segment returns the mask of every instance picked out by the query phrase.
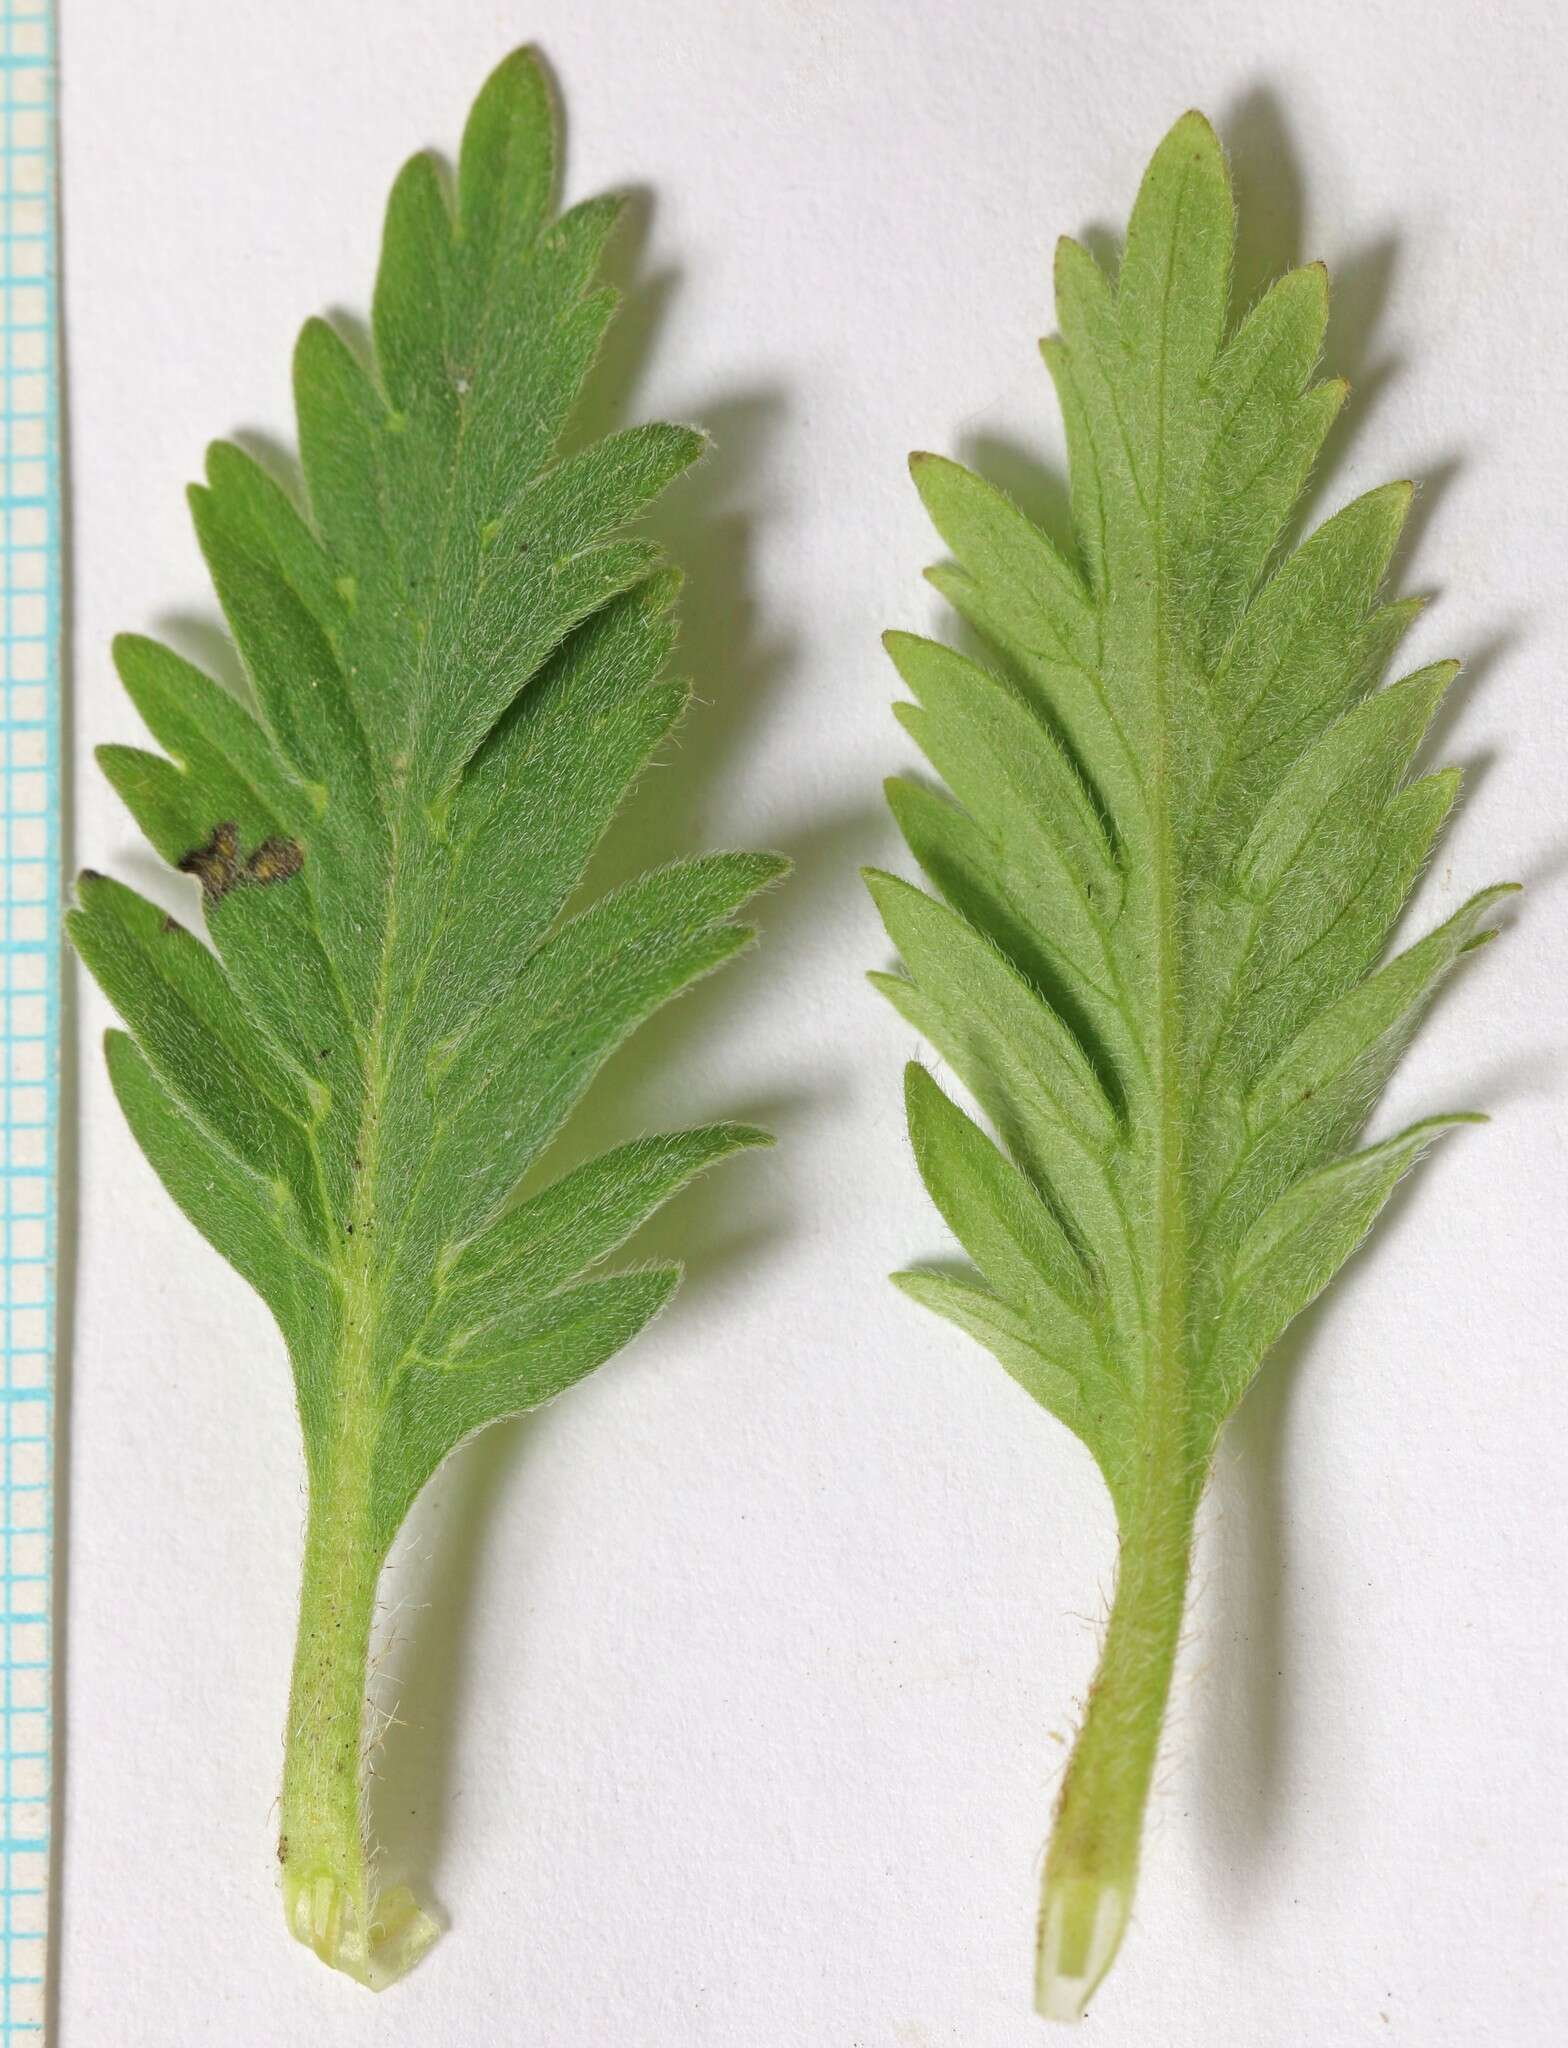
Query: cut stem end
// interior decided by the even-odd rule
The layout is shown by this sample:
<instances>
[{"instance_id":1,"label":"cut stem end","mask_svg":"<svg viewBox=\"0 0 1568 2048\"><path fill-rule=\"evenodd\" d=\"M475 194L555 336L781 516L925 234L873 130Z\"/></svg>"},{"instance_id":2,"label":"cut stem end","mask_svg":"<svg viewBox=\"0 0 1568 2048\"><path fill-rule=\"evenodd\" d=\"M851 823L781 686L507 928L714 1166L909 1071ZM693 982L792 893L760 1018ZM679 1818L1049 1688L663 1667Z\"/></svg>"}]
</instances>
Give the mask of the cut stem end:
<instances>
[{"instance_id":1,"label":"cut stem end","mask_svg":"<svg viewBox=\"0 0 1568 2048\"><path fill-rule=\"evenodd\" d=\"M1130 1916L1131 1888L1090 1878L1048 1876L1041 1907L1036 1978L1036 2009L1043 2018L1073 2023L1085 2017L1089 2001L1108 1972L1116 1956Z\"/></svg>"},{"instance_id":2,"label":"cut stem end","mask_svg":"<svg viewBox=\"0 0 1568 2048\"><path fill-rule=\"evenodd\" d=\"M320 1868L313 1871L284 1873L283 1886L285 1916L291 1933L328 1965L373 1990L382 1990L406 1974L431 1946L441 1929L405 1885L390 1888L365 1907L354 1886Z\"/></svg>"}]
</instances>

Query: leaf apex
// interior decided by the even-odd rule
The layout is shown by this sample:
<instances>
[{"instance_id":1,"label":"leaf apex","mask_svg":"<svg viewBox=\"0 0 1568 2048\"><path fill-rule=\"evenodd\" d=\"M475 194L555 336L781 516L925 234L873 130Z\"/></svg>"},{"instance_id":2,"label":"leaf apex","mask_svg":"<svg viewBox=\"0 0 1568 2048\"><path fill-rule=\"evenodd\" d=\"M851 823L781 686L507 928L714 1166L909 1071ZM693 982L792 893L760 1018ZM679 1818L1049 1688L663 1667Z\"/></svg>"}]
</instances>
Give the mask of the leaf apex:
<instances>
[{"instance_id":1,"label":"leaf apex","mask_svg":"<svg viewBox=\"0 0 1568 2048\"><path fill-rule=\"evenodd\" d=\"M713 450L714 439L706 430L688 422L669 422L668 426L672 437L678 446L688 451L685 456L685 465L689 466L703 459Z\"/></svg>"},{"instance_id":2,"label":"leaf apex","mask_svg":"<svg viewBox=\"0 0 1568 2048\"><path fill-rule=\"evenodd\" d=\"M544 110L554 128L560 119L552 74L537 44L525 43L514 47L496 63L481 85L475 104L504 96L533 110Z\"/></svg>"},{"instance_id":3,"label":"leaf apex","mask_svg":"<svg viewBox=\"0 0 1568 2048\"><path fill-rule=\"evenodd\" d=\"M729 1123L714 1127L723 1131L736 1150L775 1148L778 1142L776 1134L760 1126L737 1123Z\"/></svg>"},{"instance_id":4,"label":"leaf apex","mask_svg":"<svg viewBox=\"0 0 1568 2048\"><path fill-rule=\"evenodd\" d=\"M548 75L538 46L530 42L515 46L498 61L489 76L491 81L506 78L526 79L529 84L547 79Z\"/></svg>"},{"instance_id":5,"label":"leaf apex","mask_svg":"<svg viewBox=\"0 0 1568 2048\"><path fill-rule=\"evenodd\" d=\"M685 573L677 563L663 563L649 573L640 587L642 601L647 611L654 616L661 616L673 609L685 584Z\"/></svg>"},{"instance_id":6,"label":"leaf apex","mask_svg":"<svg viewBox=\"0 0 1568 2048\"><path fill-rule=\"evenodd\" d=\"M1200 109L1194 106L1184 111L1172 126L1170 134L1185 133L1200 134L1218 148L1219 140L1217 132L1208 116Z\"/></svg>"},{"instance_id":7,"label":"leaf apex","mask_svg":"<svg viewBox=\"0 0 1568 2048\"><path fill-rule=\"evenodd\" d=\"M1195 155L1208 159L1219 168L1228 183L1224 152L1217 132L1209 118L1199 109L1189 108L1176 119L1161 140L1151 161L1150 171L1164 158L1182 151L1191 151Z\"/></svg>"},{"instance_id":8,"label":"leaf apex","mask_svg":"<svg viewBox=\"0 0 1568 2048\"><path fill-rule=\"evenodd\" d=\"M111 659L117 671L123 676L126 662L133 662L157 644L146 635L132 630L123 630L114 634L110 643Z\"/></svg>"},{"instance_id":9,"label":"leaf apex","mask_svg":"<svg viewBox=\"0 0 1568 2048\"><path fill-rule=\"evenodd\" d=\"M752 862L752 872L758 877L753 886L755 890L764 890L775 886L786 878L794 869L794 860L785 854L764 851L746 856Z\"/></svg>"},{"instance_id":10,"label":"leaf apex","mask_svg":"<svg viewBox=\"0 0 1568 2048\"><path fill-rule=\"evenodd\" d=\"M1429 1134L1434 1139L1450 1129L1464 1126L1485 1124L1492 1120L1487 1112L1472 1110L1456 1110L1444 1112L1436 1112L1413 1123L1386 1142L1393 1144Z\"/></svg>"},{"instance_id":11,"label":"leaf apex","mask_svg":"<svg viewBox=\"0 0 1568 2048\"><path fill-rule=\"evenodd\" d=\"M1505 882L1491 885L1473 894L1454 916L1462 918L1468 916L1474 919L1478 928L1473 930L1460 949L1461 956L1474 952L1502 935L1503 927L1497 924L1481 925L1480 920L1489 915L1512 896L1523 893L1523 885L1517 882Z\"/></svg>"},{"instance_id":12,"label":"leaf apex","mask_svg":"<svg viewBox=\"0 0 1568 2048\"><path fill-rule=\"evenodd\" d=\"M1330 277L1326 263L1321 259L1314 259L1300 265L1286 276L1288 280L1294 280L1299 288L1310 292L1319 318L1326 321L1330 296ZM1336 379L1342 383L1347 380Z\"/></svg>"},{"instance_id":13,"label":"leaf apex","mask_svg":"<svg viewBox=\"0 0 1568 2048\"><path fill-rule=\"evenodd\" d=\"M246 461L244 451L232 440L219 435L208 441L204 450L203 471L207 483L214 488L221 487L222 472L233 463Z\"/></svg>"}]
</instances>

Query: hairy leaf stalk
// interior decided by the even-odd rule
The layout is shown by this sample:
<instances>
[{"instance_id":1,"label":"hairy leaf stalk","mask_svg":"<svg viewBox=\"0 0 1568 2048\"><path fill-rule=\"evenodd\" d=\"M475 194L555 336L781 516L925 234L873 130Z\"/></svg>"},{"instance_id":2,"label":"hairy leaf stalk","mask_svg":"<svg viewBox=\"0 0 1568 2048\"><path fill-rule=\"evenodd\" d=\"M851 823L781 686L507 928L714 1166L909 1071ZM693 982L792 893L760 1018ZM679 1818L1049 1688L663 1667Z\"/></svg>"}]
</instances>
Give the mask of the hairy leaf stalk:
<instances>
[{"instance_id":1,"label":"hairy leaf stalk","mask_svg":"<svg viewBox=\"0 0 1568 2048\"><path fill-rule=\"evenodd\" d=\"M402 1973L438 1931L404 1887L378 1897L366 1834L364 1788L367 1734L367 1674L381 1563L372 1525L369 1435L357 1428L343 1442L312 1494L305 1541L298 1629L288 1709L279 1841L285 1915L291 1931L329 1964L373 1987Z\"/></svg>"},{"instance_id":2,"label":"hairy leaf stalk","mask_svg":"<svg viewBox=\"0 0 1568 2048\"><path fill-rule=\"evenodd\" d=\"M1059 1796L1047 1859L1038 1928L1036 2000L1043 2017L1075 2021L1114 1960L1134 1899L1145 1816L1185 1608L1196 1510L1204 1486L1205 1464L1178 1455L1175 1471L1150 1474L1148 1493L1120 1539L1115 1591L1102 1653Z\"/></svg>"},{"instance_id":3,"label":"hairy leaf stalk","mask_svg":"<svg viewBox=\"0 0 1568 2048\"><path fill-rule=\"evenodd\" d=\"M342 1342L332 1379L331 1422L312 1463L297 1633L286 1726L279 1850L285 1917L291 1932L330 1965L377 1989L413 1964L439 1931L406 1888L378 1896L367 1809L368 1677L378 1586L388 1544L375 1510L375 1449L385 1418L374 1380L376 1292L372 1253L376 1221L370 1196L376 1163L378 1124L368 1116L359 1136L352 1217L345 1235ZM384 1031L387 958L385 952L369 1061L385 1091Z\"/></svg>"}]
</instances>

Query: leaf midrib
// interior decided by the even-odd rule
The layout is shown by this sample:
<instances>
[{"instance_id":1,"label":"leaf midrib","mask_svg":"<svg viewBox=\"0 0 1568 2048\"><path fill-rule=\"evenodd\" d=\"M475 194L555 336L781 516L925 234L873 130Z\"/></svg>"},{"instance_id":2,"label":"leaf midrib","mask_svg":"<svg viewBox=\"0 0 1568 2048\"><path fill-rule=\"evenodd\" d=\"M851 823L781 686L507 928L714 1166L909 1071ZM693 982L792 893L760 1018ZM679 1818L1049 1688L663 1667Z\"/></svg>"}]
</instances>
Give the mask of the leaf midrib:
<instances>
[{"instance_id":1,"label":"leaf midrib","mask_svg":"<svg viewBox=\"0 0 1568 2048\"><path fill-rule=\"evenodd\" d=\"M1156 1315L1148 1364L1150 1396L1146 1418L1147 1488L1158 1515L1160 1496L1175 1479L1184 1453L1190 1394L1186 1369L1187 1243L1181 1177L1182 1136L1185 1124L1181 893L1170 789L1170 646L1167 626L1168 570L1165 518L1167 479L1169 318L1182 216L1192 174L1186 168L1176 196L1162 295L1156 367L1157 442L1154 505L1154 735L1158 758L1149 782L1154 863L1155 1061L1158 1071L1156 1134Z\"/></svg>"},{"instance_id":2,"label":"leaf midrib","mask_svg":"<svg viewBox=\"0 0 1568 2048\"><path fill-rule=\"evenodd\" d=\"M407 1360L400 1358L381 1389L375 1387L374 1359L381 1290L374 1247L382 1112L387 1097L391 979L399 929L399 889L410 806L419 801L413 777L394 771L392 782L400 798L391 811L381 955L374 1012L362 1053L364 1079L360 1123L351 1163L353 1193L335 1267L341 1289L344 1323L335 1390L339 1437L346 1440L357 1414L372 1405L384 1411ZM464 391L452 376L450 310L442 330L442 356L456 399L456 430L440 496L440 527L429 588L441 592L453 534L459 480L470 420L470 401L494 303L494 267L486 269L475 318L470 388ZM401 549L388 547L403 606L416 623L415 684L410 703L410 730L403 736L408 758L417 750L421 688L430 641L429 620L419 622ZM417 969L422 982L439 935L439 920ZM324 1163L312 1132L311 1149L318 1177L325 1189ZM398 412L383 394L385 432ZM377 462L377 491L386 489L386 464ZM459 239L460 221L449 215L453 248ZM391 539L383 507L379 507L383 534Z\"/></svg>"}]
</instances>

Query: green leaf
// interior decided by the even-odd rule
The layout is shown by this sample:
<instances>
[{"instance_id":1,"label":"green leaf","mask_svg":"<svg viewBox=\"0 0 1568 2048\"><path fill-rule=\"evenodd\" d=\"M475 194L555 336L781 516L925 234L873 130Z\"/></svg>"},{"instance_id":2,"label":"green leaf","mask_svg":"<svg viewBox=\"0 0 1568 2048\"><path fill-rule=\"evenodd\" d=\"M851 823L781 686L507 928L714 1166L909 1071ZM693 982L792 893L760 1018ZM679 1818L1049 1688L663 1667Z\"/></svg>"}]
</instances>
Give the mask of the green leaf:
<instances>
[{"instance_id":1,"label":"green leaf","mask_svg":"<svg viewBox=\"0 0 1568 2048\"><path fill-rule=\"evenodd\" d=\"M1237 1403L1256 1369L1258 1358L1295 1315L1315 1298L1362 1240L1400 1178L1444 1131L1463 1123L1485 1121L1474 1115L1429 1118L1383 1143L1339 1159L1297 1181L1253 1224L1230 1265L1226 1290L1206 1357L1201 1392L1203 1406L1221 1420Z\"/></svg>"},{"instance_id":2,"label":"green leaf","mask_svg":"<svg viewBox=\"0 0 1568 2048\"><path fill-rule=\"evenodd\" d=\"M534 1409L569 1388L626 1345L666 1304L678 1284L680 1269L672 1265L592 1282L520 1306L453 1363L435 1367L415 1363L401 1376L381 1427L371 1508L377 1535L389 1544L421 1486L459 1443L485 1426Z\"/></svg>"},{"instance_id":3,"label":"green leaf","mask_svg":"<svg viewBox=\"0 0 1568 2048\"><path fill-rule=\"evenodd\" d=\"M131 1028L155 1073L211 1137L267 1181L283 1181L319 1237L326 1228L308 1142L315 1109L303 1085L252 1030L232 986L211 953L156 906L109 879L88 872L79 880L78 907L67 914L67 931L81 957Z\"/></svg>"},{"instance_id":4,"label":"green leaf","mask_svg":"<svg viewBox=\"0 0 1568 2048\"><path fill-rule=\"evenodd\" d=\"M1098 1463L1114 1498L1121 1490L1128 1451L1128 1414L1124 1403L1103 1385L1087 1390L1070 1370L1038 1348L1038 1331L1029 1318L985 1286L966 1276L916 1268L892 1274L893 1281L909 1298L945 1318L993 1353L1013 1379L1041 1406L1079 1436Z\"/></svg>"},{"instance_id":5,"label":"green leaf","mask_svg":"<svg viewBox=\"0 0 1568 2048\"><path fill-rule=\"evenodd\" d=\"M1345 388L1316 376L1329 299L1321 266L1291 272L1236 320L1228 302L1235 213L1223 155L1206 120L1189 113L1165 137L1142 182L1115 281L1076 243L1057 247L1057 335L1043 345L1067 430L1074 540L1070 556L993 486L935 455L911 458L917 487L953 560L930 575L988 646L995 666L900 633L886 644L916 702L898 713L950 794L894 779L889 803L936 896L886 874L867 878L904 971L872 978L948 1062L993 1125L999 1146L916 1070L907 1084L908 1123L922 1180L982 1278L904 1273L899 1286L973 1335L1096 1453L1122 1530L1119 1579L1102 1672L1068 1775L1048 1867L1039 1959L1042 2011L1077 2010L1112 1956L1133 1892L1142 1820L1183 1608L1194 1517L1221 1426L1273 1341L1358 1245L1399 1176L1452 1119L1429 1119L1370 1151L1350 1149L1434 990L1481 938L1505 890L1487 890L1388 965L1378 963L1458 789L1452 770L1411 778L1416 756L1455 665L1439 662L1386 685L1383 671L1417 607L1379 594L1412 494L1405 482L1366 492L1287 552L1292 512Z\"/></svg>"},{"instance_id":6,"label":"green leaf","mask_svg":"<svg viewBox=\"0 0 1568 2048\"><path fill-rule=\"evenodd\" d=\"M771 1145L771 1136L753 1126L722 1124L631 1141L582 1165L510 1210L463 1246L441 1278L438 1305L420 1340L424 1352L439 1349L446 1336L486 1329L518 1305L551 1293L608 1255L695 1176L738 1150Z\"/></svg>"},{"instance_id":7,"label":"green leaf","mask_svg":"<svg viewBox=\"0 0 1568 2048\"><path fill-rule=\"evenodd\" d=\"M415 1494L450 1450L479 1427L550 1399L628 1342L671 1296L678 1269L585 1277L698 1171L767 1137L730 1123L631 1141L524 1197L521 1186L601 1066L648 1015L751 941L736 913L788 865L774 856L716 853L650 873L568 914L605 828L687 708L688 686L666 678L678 577L628 525L701 454L703 438L687 426L640 425L564 456L556 448L614 305L594 272L619 206L603 199L554 215L557 144L552 96L536 58L522 50L500 64L477 100L462 139L453 202L431 158L413 158L392 190L365 361L324 321L307 322L294 359L303 489L293 492L237 446L217 442L190 500L199 540L245 673L244 701L157 643L126 635L114 649L123 680L159 751L113 746L99 760L156 850L194 884L211 947L122 885L85 873L68 923L78 950L129 1028L109 1039L110 1074L135 1135L180 1207L273 1309L293 1361L312 1494L280 1844L290 1925L330 1961L373 1982L410 1957L431 1930L406 1897L377 1902L360 1819L359 1726L378 1568Z\"/></svg>"},{"instance_id":8,"label":"green leaf","mask_svg":"<svg viewBox=\"0 0 1568 2048\"><path fill-rule=\"evenodd\" d=\"M1094 1277L1054 1211L1027 1179L941 1090L918 1062L906 1067L906 1113L920 1175L938 1210L998 1293L1022 1304L1056 1331L1052 1349L1081 1340L1095 1296Z\"/></svg>"},{"instance_id":9,"label":"green leaf","mask_svg":"<svg viewBox=\"0 0 1568 2048\"><path fill-rule=\"evenodd\" d=\"M1376 693L1344 716L1299 757L1265 807L1236 860L1235 877L1240 892L1254 902L1265 903L1323 846L1319 861L1328 868L1344 862L1344 836L1357 819L1376 818L1402 782L1442 694L1459 668L1457 663L1443 661Z\"/></svg>"},{"instance_id":10,"label":"green leaf","mask_svg":"<svg viewBox=\"0 0 1568 2048\"><path fill-rule=\"evenodd\" d=\"M134 1135L177 1204L193 1224L266 1301L290 1345L308 1448L321 1441L330 1422L328 1381L334 1339L342 1333L336 1278L320 1257L287 1186L266 1179L223 1147L171 1096L134 1040L123 1031L106 1033L105 1050L112 1085Z\"/></svg>"},{"instance_id":11,"label":"green leaf","mask_svg":"<svg viewBox=\"0 0 1568 2048\"><path fill-rule=\"evenodd\" d=\"M1063 1131L1097 1157L1116 1144L1117 1115L1085 1050L1059 1014L963 919L895 877L872 872L866 879L885 923L924 999L935 1005L942 1018L941 1047L965 1072L973 1059L991 1070L1043 1146Z\"/></svg>"},{"instance_id":12,"label":"green leaf","mask_svg":"<svg viewBox=\"0 0 1568 2048\"><path fill-rule=\"evenodd\" d=\"M1458 959L1496 935L1496 928L1483 928L1483 920L1518 888L1502 884L1479 893L1443 925L1317 1015L1252 1091L1248 1105L1250 1121L1266 1129L1347 1075L1356 1075L1376 1093L1407 1043L1427 1003Z\"/></svg>"}]
</instances>

